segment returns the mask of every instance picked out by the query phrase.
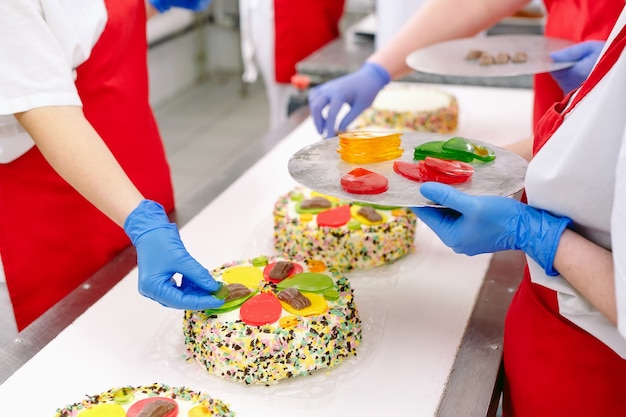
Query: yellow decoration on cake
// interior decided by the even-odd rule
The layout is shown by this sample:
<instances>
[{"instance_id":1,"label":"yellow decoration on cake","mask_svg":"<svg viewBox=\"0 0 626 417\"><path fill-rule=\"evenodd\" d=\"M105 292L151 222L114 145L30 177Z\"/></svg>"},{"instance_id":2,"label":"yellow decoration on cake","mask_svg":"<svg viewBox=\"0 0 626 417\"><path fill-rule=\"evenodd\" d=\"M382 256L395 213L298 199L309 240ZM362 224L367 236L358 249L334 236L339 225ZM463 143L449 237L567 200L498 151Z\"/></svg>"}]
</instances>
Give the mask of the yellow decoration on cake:
<instances>
[{"instance_id":1,"label":"yellow decoration on cake","mask_svg":"<svg viewBox=\"0 0 626 417\"><path fill-rule=\"evenodd\" d=\"M283 309L294 315L303 317L319 315L324 313L328 309L328 305L326 299L321 295L313 293L304 292L301 294L311 301L311 305L300 310L294 308L286 302L280 301Z\"/></svg>"},{"instance_id":2,"label":"yellow decoration on cake","mask_svg":"<svg viewBox=\"0 0 626 417\"><path fill-rule=\"evenodd\" d=\"M126 417L126 413L123 407L117 404L106 403L104 404L98 404L88 409L86 409L79 414L79 417Z\"/></svg>"},{"instance_id":3,"label":"yellow decoration on cake","mask_svg":"<svg viewBox=\"0 0 626 417\"><path fill-rule=\"evenodd\" d=\"M301 213L300 216L300 220L303 221L307 222L312 220L313 218L313 214L311 213Z\"/></svg>"},{"instance_id":4,"label":"yellow decoration on cake","mask_svg":"<svg viewBox=\"0 0 626 417\"><path fill-rule=\"evenodd\" d=\"M213 416L213 415L212 411L208 409L206 405L197 405L190 409L188 413L188 417L209 417Z\"/></svg>"},{"instance_id":5,"label":"yellow decoration on cake","mask_svg":"<svg viewBox=\"0 0 626 417\"><path fill-rule=\"evenodd\" d=\"M391 133L359 131L349 132L339 134L339 147L338 152L343 160L350 163L354 163L363 164L381 162L395 159L401 156L403 152L401 146L401 133Z\"/></svg>"},{"instance_id":6,"label":"yellow decoration on cake","mask_svg":"<svg viewBox=\"0 0 626 417\"><path fill-rule=\"evenodd\" d=\"M223 281L229 284L239 283L249 288L257 288L264 279L262 271L254 266L237 266L226 269L223 273L222 276Z\"/></svg>"}]
</instances>

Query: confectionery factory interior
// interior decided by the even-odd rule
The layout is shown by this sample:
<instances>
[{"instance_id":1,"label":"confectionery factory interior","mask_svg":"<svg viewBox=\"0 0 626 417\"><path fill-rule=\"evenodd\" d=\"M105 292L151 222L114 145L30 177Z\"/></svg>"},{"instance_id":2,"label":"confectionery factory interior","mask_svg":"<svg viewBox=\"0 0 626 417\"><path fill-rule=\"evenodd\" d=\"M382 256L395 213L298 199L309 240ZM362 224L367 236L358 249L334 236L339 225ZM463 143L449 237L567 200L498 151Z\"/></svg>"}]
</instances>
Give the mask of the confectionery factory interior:
<instances>
[{"instance_id":1,"label":"confectionery factory interior","mask_svg":"<svg viewBox=\"0 0 626 417\"><path fill-rule=\"evenodd\" d=\"M146 71L115 91L117 74L104 81L110 66L87 66L120 35L130 50L142 51L142 36L131 35L140 18L117 34L106 25L119 17L115 0L93 0L92 10L80 15L85 27L99 19L88 47L79 42L66 59L51 59L57 66L77 59L68 99L43 108L83 106L80 118L91 122L123 170L110 173L111 194L91 192L92 178L66 181L120 227L92 222L99 236L83 246L122 238L93 257L103 260L71 288L44 287L58 299L30 316L15 306L27 302L34 285L15 284L19 266L29 263L9 249L0 223L0 402L8 415L53 415L58 417L139 416L400 416L506 416L503 358L504 320L529 258L520 250L482 251L470 257L451 248L419 215L446 205L419 193L426 182L479 197L486 195L523 201L528 157L514 145L533 136L534 76L573 66L550 61L547 54L565 45L545 36L546 8L541 0L528 1L472 36L433 44L406 54L407 73L393 77L382 63L372 62L428 0L353 0L308 2L257 0L146 0ZM10 157L0 143L0 168L11 178L4 190L19 189L20 170L50 158L38 136L32 108L18 111L4 95L0 95L0 111L6 108L21 127L7 126L0 112L0 140L9 129L33 138L34 142ZM376 97L343 125L351 102L360 101L332 83L357 73L362 75L351 88L369 94L377 84ZM70 27L74 13L43 0L34 0L43 27ZM104 135L125 134L125 122L140 140L157 138L156 148L127 157L123 140L108 142ZM151 193L165 196L145 217L136 217L149 198L142 195L135 209L116 200ZM178 245L145 254L155 229ZM120 105L111 128L92 102ZM119 67L143 66L142 57L132 59L118 48ZM48 48L50 55L63 54L64 42L73 43L73 30L61 30L59 51ZM51 219L73 211L76 201L66 201L66 209L39 210ZM125 174L137 183L137 194L114 187ZM70 245L62 256L82 266L81 249ZM165 171L172 181L162 194L151 189ZM193 263L163 274L176 254ZM51 135L64 129L61 120L47 114ZM102 76L101 97L84 79ZM46 233L50 247L63 246L67 234L55 240ZM160 286L144 286L148 269ZM140 159L141 168L127 169L128 159ZM77 216L77 224L90 226L89 217ZM91 155L76 141L77 154ZM345 100L336 106L324 94ZM100 173L100 159L93 159L94 172Z\"/></svg>"}]
</instances>

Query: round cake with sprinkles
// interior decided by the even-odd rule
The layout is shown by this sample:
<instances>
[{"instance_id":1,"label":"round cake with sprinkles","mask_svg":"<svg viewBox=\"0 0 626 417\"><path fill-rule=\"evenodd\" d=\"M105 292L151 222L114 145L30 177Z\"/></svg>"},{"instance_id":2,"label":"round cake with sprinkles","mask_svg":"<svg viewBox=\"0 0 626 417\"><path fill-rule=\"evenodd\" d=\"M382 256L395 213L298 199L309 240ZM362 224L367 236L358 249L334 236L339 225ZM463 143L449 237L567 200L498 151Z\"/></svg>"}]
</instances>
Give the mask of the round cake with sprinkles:
<instances>
[{"instance_id":1,"label":"round cake with sprinkles","mask_svg":"<svg viewBox=\"0 0 626 417\"><path fill-rule=\"evenodd\" d=\"M128 386L114 388L98 394L86 396L83 400L66 406L56 411L55 417L175 417L179 416L200 417L212 416L217 417L232 417L236 414L230 410L228 405L219 400L212 398L206 394L183 387L175 387L156 383L151 385L134 387Z\"/></svg>"},{"instance_id":2,"label":"round cake with sprinkles","mask_svg":"<svg viewBox=\"0 0 626 417\"><path fill-rule=\"evenodd\" d=\"M311 259L318 260L342 272L381 266L397 260L411 252L414 246L417 218L409 208L382 206L344 201L312 191L303 187L298 187L276 201L273 212L274 222L274 246L278 252L296 259Z\"/></svg>"},{"instance_id":3,"label":"round cake with sprinkles","mask_svg":"<svg viewBox=\"0 0 626 417\"><path fill-rule=\"evenodd\" d=\"M221 307L211 310L185 312L183 331L189 360L195 360L211 374L246 384L272 384L284 379L307 375L317 370L332 368L343 362L345 358L356 355L361 339L362 326L349 282L346 277L316 260L295 261L289 258L260 256L254 259L232 262L212 271L213 277L223 284L216 296L226 300Z\"/></svg>"},{"instance_id":4,"label":"round cake with sprinkles","mask_svg":"<svg viewBox=\"0 0 626 417\"><path fill-rule=\"evenodd\" d=\"M429 132L446 134L454 132L458 128L459 110L457 99L451 94L436 87L416 85L402 82L396 82L389 84L379 92L371 106L364 110L349 128L358 130L366 128L370 129L376 128L406 131Z\"/></svg>"}]
</instances>

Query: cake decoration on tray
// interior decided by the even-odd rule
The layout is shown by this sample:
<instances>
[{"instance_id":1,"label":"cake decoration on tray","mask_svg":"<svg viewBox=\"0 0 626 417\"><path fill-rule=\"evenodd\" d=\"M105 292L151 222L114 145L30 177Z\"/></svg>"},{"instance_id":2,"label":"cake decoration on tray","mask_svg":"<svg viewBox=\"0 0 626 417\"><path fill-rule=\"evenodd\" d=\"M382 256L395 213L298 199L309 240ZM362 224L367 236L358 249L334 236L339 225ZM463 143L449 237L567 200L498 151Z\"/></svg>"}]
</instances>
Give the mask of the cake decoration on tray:
<instances>
[{"instance_id":1,"label":"cake decoration on tray","mask_svg":"<svg viewBox=\"0 0 626 417\"><path fill-rule=\"evenodd\" d=\"M362 326L349 281L337 271L316 260L295 260L281 256L275 257L259 256L253 259L231 262L212 271L213 277L224 285L217 295L225 299L224 305L216 309L201 311L185 311L183 329L188 360L195 360L212 375L249 385L271 385L284 379L307 375L317 370L334 368L348 357L356 355L362 336Z\"/></svg>"},{"instance_id":2,"label":"cake decoration on tray","mask_svg":"<svg viewBox=\"0 0 626 417\"><path fill-rule=\"evenodd\" d=\"M304 187L298 187L277 199L274 208L274 246L277 251L298 259L314 259L343 272L386 265L404 257L413 250L417 219L413 212L408 208L390 207L362 203L350 202L318 193Z\"/></svg>"},{"instance_id":3,"label":"cake decoration on tray","mask_svg":"<svg viewBox=\"0 0 626 417\"><path fill-rule=\"evenodd\" d=\"M349 128L351 130L358 130L376 128L393 130L440 133L445 134L454 132L458 128L459 107L455 96L436 87L415 85L403 82L395 82L389 84L379 92L372 105L361 113Z\"/></svg>"},{"instance_id":4,"label":"cake decoration on tray","mask_svg":"<svg viewBox=\"0 0 626 417\"><path fill-rule=\"evenodd\" d=\"M157 383L145 386L127 386L112 388L107 391L93 395L87 395L85 399L56 410L55 417L193 417L231 417L235 416L227 404L206 394L183 387L174 387Z\"/></svg>"},{"instance_id":5,"label":"cake decoration on tray","mask_svg":"<svg viewBox=\"0 0 626 417\"><path fill-rule=\"evenodd\" d=\"M396 159L404 153L401 147L401 133L393 132L388 133L367 131L354 131L352 132L339 133L339 145L338 152L340 155L341 159L349 163L360 164L364 164L380 162Z\"/></svg>"}]
</instances>

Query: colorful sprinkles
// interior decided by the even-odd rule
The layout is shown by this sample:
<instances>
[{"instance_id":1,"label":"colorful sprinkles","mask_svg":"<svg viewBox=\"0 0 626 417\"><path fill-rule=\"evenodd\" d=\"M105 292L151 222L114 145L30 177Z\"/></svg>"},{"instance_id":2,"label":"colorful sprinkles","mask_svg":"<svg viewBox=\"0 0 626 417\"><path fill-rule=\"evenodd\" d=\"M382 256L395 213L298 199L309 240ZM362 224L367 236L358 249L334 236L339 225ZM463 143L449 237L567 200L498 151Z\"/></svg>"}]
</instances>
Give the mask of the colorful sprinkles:
<instances>
[{"instance_id":1,"label":"colorful sprinkles","mask_svg":"<svg viewBox=\"0 0 626 417\"><path fill-rule=\"evenodd\" d=\"M400 111L396 110L376 107L376 102L371 106L362 112L360 116L356 119L352 128L356 130L360 129L369 128L373 126L387 129L404 131L427 132L446 134L454 132L458 128L459 110L457 99L452 95L446 92L432 89L428 89L431 95L435 92L443 96L448 98L449 102L447 106L431 109L433 110ZM407 90L407 92L419 97L420 89L414 89L417 91Z\"/></svg>"},{"instance_id":2,"label":"colorful sprinkles","mask_svg":"<svg viewBox=\"0 0 626 417\"><path fill-rule=\"evenodd\" d=\"M347 224L337 227L318 226L316 214L305 220L296 210L297 202L318 194L299 186L296 189L278 199L274 207L274 244L277 251L295 259L317 260L342 272L385 265L401 258L411 252L414 243L417 219L414 213L407 208L375 207L378 211L386 221L377 224L367 224L354 215ZM355 204L346 202L336 202L336 204Z\"/></svg>"},{"instance_id":3,"label":"colorful sprinkles","mask_svg":"<svg viewBox=\"0 0 626 417\"><path fill-rule=\"evenodd\" d=\"M90 415L89 411L97 410L97 408L117 405L122 409L127 411L132 405L147 398L161 397L168 399L174 399L180 406L181 411L185 409L193 410L193 408L202 407L202 411L211 416L220 417L234 417L235 413L230 410L228 405L203 393L184 387L174 387L159 383L155 383L150 385L134 387L128 386L113 388L99 394L87 395L85 399L56 410L55 417L79 417L84 412ZM107 415L107 411L103 408L102 413L97 415ZM193 414L180 412L180 416Z\"/></svg>"},{"instance_id":4,"label":"colorful sprinkles","mask_svg":"<svg viewBox=\"0 0 626 417\"><path fill-rule=\"evenodd\" d=\"M247 384L273 384L283 379L309 374L317 369L331 368L339 364L348 356L355 355L362 338L361 331L362 327L349 282L344 276L331 269L326 269L324 273L332 278L334 297L326 298L328 307L324 313L310 316L296 316L284 310L277 322L256 326L246 324L234 311L227 314L211 315L201 311L185 311L183 330L189 360L196 360L211 374ZM218 280L224 271L234 266L253 265L256 260L247 260L227 264L213 271L212 275ZM259 284L259 292L277 292L276 284L264 279ZM281 257L271 257L267 263L290 259ZM298 262L303 268L304 273L310 272L305 261ZM315 267L319 270L319 263L314 262Z\"/></svg>"}]
</instances>

